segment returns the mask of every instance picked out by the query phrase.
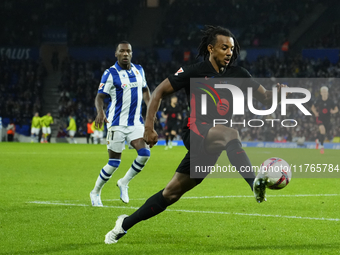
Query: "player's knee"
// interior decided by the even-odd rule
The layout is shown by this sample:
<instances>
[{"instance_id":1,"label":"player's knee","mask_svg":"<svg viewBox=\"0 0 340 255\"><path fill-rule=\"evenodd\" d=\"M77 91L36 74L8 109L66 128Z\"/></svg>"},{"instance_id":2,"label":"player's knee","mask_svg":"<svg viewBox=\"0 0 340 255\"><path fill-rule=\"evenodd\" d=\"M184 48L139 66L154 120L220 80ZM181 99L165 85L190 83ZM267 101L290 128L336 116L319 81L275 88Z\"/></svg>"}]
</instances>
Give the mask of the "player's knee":
<instances>
[{"instance_id":1,"label":"player's knee","mask_svg":"<svg viewBox=\"0 0 340 255\"><path fill-rule=\"evenodd\" d=\"M181 198L182 194L176 192L172 192L166 189L163 192L163 196L166 201L170 204L172 204L176 202Z\"/></svg>"},{"instance_id":2,"label":"player's knee","mask_svg":"<svg viewBox=\"0 0 340 255\"><path fill-rule=\"evenodd\" d=\"M235 139L239 139L239 134L238 130L234 129L230 129L232 128L228 129L228 133L227 137L228 139L227 143L228 142Z\"/></svg>"},{"instance_id":3,"label":"player's knee","mask_svg":"<svg viewBox=\"0 0 340 255\"><path fill-rule=\"evenodd\" d=\"M209 132L208 137L209 147L214 147L224 149L224 148L228 142L235 139L239 139L239 134L237 130L235 129L230 128L222 126L216 126L216 127L212 129ZM211 131L212 131L212 133L210 133Z\"/></svg>"},{"instance_id":4,"label":"player's knee","mask_svg":"<svg viewBox=\"0 0 340 255\"><path fill-rule=\"evenodd\" d=\"M113 168L118 168L120 164L121 160L119 159L109 159L108 163L107 165Z\"/></svg>"},{"instance_id":5,"label":"player's knee","mask_svg":"<svg viewBox=\"0 0 340 255\"><path fill-rule=\"evenodd\" d=\"M137 151L138 154L137 159L138 163L143 164L141 165L145 165L149 159L151 155L150 149L144 148L142 148Z\"/></svg>"}]
</instances>

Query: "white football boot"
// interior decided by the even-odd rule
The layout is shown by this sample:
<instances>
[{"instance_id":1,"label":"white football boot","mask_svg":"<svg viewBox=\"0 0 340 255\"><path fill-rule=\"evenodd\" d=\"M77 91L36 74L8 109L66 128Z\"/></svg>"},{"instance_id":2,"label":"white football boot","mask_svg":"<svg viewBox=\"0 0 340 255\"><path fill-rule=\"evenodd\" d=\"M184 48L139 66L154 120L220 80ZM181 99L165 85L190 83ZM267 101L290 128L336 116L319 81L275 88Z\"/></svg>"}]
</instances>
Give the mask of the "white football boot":
<instances>
[{"instance_id":1,"label":"white football boot","mask_svg":"<svg viewBox=\"0 0 340 255\"><path fill-rule=\"evenodd\" d=\"M95 193L92 191L91 190L90 195L92 206L99 207L103 207L103 205L101 201L100 193Z\"/></svg>"},{"instance_id":2,"label":"white football boot","mask_svg":"<svg viewBox=\"0 0 340 255\"><path fill-rule=\"evenodd\" d=\"M119 215L114 228L105 235L105 242L106 244L110 244L117 243L119 239L125 235L127 233L122 227L123 220L127 217L129 216L127 215Z\"/></svg>"},{"instance_id":3,"label":"white football boot","mask_svg":"<svg viewBox=\"0 0 340 255\"><path fill-rule=\"evenodd\" d=\"M117 181L117 185L120 190L120 199L125 203L129 203L128 188L128 186L121 183L121 179L120 179Z\"/></svg>"}]
</instances>

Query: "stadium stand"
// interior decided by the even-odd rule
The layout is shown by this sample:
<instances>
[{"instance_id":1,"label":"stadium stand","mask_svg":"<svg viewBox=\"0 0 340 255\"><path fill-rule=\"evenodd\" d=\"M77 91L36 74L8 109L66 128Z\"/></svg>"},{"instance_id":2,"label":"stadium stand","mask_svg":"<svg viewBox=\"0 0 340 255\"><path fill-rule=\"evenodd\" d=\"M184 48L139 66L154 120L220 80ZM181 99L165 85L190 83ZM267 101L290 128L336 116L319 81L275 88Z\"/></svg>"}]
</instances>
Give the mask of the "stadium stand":
<instances>
[{"instance_id":1,"label":"stadium stand","mask_svg":"<svg viewBox=\"0 0 340 255\"><path fill-rule=\"evenodd\" d=\"M197 46L201 28L206 24L216 24L229 27L237 37L242 48L251 48L272 47L280 49L283 41L288 38L292 27L300 26L312 14L316 7L321 5L326 9L337 2L332 0L321 1L313 0L274 2L274 0L249 1L245 0L221 2L217 1L191 0L179 1L165 1L160 8L164 11L159 29L154 35L153 45L138 49L138 54L134 55L133 62L143 65L150 90L153 91L158 84L171 73L175 72L183 64L193 63L195 54L193 47ZM47 1L3 0L0 4L0 21L7 26L0 27L0 45L13 46L41 46L45 29L61 29L67 31L67 46L71 47L80 46L100 47L113 45L123 38L128 40L131 36L131 27L137 22L136 17L141 7L145 7L145 1L132 0L128 3L122 0L112 0L105 2L83 1L77 0L65 2L61 0ZM18 133L28 134L31 117L35 111L43 111L44 100L41 93L46 70L41 60L26 60L10 59L2 53L0 71L0 114L3 118L3 125L6 126L10 119L15 119ZM86 121L88 117L95 118L94 100L102 72L116 61L112 56L99 60L79 60L69 56L61 62L61 78L58 88L59 97L58 106L60 133L66 127L68 114L74 114L78 128L78 136L86 135ZM327 59L311 59L303 58L300 51L293 51L283 57L275 55L259 57L254 61L240 59L238 64L248 69L253 76L259 78L284 77L300 78L305 77L340 77L340 62L331 62ZM293 131L278 127L273 134L264 129L254 129L238 128L243 140L254 140L292 140L296 137L304 136L307 141L312 141L316 133L313 117L311 117L303 120L303 127ZM331 48L340 46L340 22L331 19L329 29L324 31L324 36L314 37L303 47L307 48ZM171 61L161 61L156 47L167 47L172 49ZM340 87L330 83L331 98L339 104ZM186 99L184 93L178 92L177 97L184 116L187 114ZM340 136L338 119L331 132L332 136ZM318 95L318 87L308 87L314 97ZM13 16L20 16L21 21L19 26ZM157 130L161 133L161 125L159 121ZM24 11L30 7L31 12ZM213 17L206 13L214 13Z\"/></svg>"},{"instance_id":2,"label":"stadium stand","mask_svg":"<svg viewBox=\"0 0 340 255\"><path fill-rule=\"evenodd\" d=\"M5 56L1 55L0 58L0 92L0 114L3 118L3 126L7 126L11 119L16 125L16 132L20 134L30 135L30 122L34 112L40 112L42 109L42 95L41 93L43 85L43 79L46 74L46 70L40 61L26 60L15 60L9 59Z\"/></svg>"}]
</instances>

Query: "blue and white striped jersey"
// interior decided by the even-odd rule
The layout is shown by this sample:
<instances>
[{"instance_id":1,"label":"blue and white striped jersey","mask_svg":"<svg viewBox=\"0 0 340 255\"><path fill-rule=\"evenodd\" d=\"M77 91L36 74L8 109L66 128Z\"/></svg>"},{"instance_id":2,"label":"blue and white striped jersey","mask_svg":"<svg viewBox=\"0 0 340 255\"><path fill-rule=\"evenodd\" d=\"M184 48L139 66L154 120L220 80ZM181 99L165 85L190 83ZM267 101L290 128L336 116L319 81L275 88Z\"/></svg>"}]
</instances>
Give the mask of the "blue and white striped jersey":
<instances>
[{"instance_id":1,"label":"blue and white striped jersey","mask_svg":"<svg viewBox=\"0 0 340 255\"><path fill-rule=\"evenodd\" d=\"M142 88L147 87L144 70L140 65L132 64L131 62L131 69L129 70L122 69L117 62L115 64L105 71L101 78L101 82L98 89L98 93L103 93L111 96L111 101L107 108L106 115L108 121L107 128L114 126L136 126L144 124L141 113L143 96Z\"/></svg>"}]
</instances>

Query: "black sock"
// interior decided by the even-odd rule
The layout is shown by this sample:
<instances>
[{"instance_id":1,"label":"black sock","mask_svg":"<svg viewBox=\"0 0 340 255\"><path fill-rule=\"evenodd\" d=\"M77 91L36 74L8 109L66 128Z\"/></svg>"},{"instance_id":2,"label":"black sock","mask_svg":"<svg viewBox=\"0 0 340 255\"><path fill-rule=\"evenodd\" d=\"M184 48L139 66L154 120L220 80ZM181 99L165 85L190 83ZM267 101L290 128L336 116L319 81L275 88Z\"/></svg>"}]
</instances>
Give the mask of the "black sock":
<instances>
[{"instance_id":1,"label":"black sock","mask_svg":"<svg viewBox=\"0 0 340 255\"><path fill-rule=\"evenodd\" d=\"M320 139L319 139L322 146L323 146L323 145L325 139L325 135L324 134L320 134Z\"/></svg>"},{"instance_id":2,"label":"black sock","mask_svg":"<svg viewBox=\"0 0 340 255\"><path fill-rule=\"evenodd\" d=\"M317 136L317 138L320 144L321 137L321 133L318 133Z\"/></svg>"},{"instance_id":3,"label":"black sock","mask_svg":"<svg viewBox=\"0 0 340 255\"><path fill-rule=\"evenodd\" d=\"M146 220L162 212L170 205L165 199L162 194L163 190L160 191L152 196L136 211L132 214L123 220L122 228L126 231L136 224L141 221Z\"/></svg>"},{"instance_id":4,"label":"black sock","mask_svg":"<svg viewBox=\"0 0 340 255\"><path fill-rule=\"evenodd\" d=\"M166 146L168 146L169 136L168 134L166 137Z\"/></svg>"},{"instance_id":5,"label":"black sock","mask_svg":"<svg viewBox=\"0 0 340 255\"><path fill-rule=\"evenodd\" d=\"M176 135L170 135L171 142L172 140L173 142L173 140L175 136Z\"/></svg>"},{"instance_id":6,"label":"black sock","mask_svg":"<svg viewBox=\"0 0 340 255\"><path fill-rule=\"evenodd\" d=\"M243 149L242 150L242 145L240 141L238 139L234 139L229 142L226 146L227 155L231 164L236 167L237 170L247 182L250 186L252 190L253 188L253 182L255 178L255 174L253 170L252 171L252 166L250 161L247 155Z\"/></svg>"}]
</instances>

